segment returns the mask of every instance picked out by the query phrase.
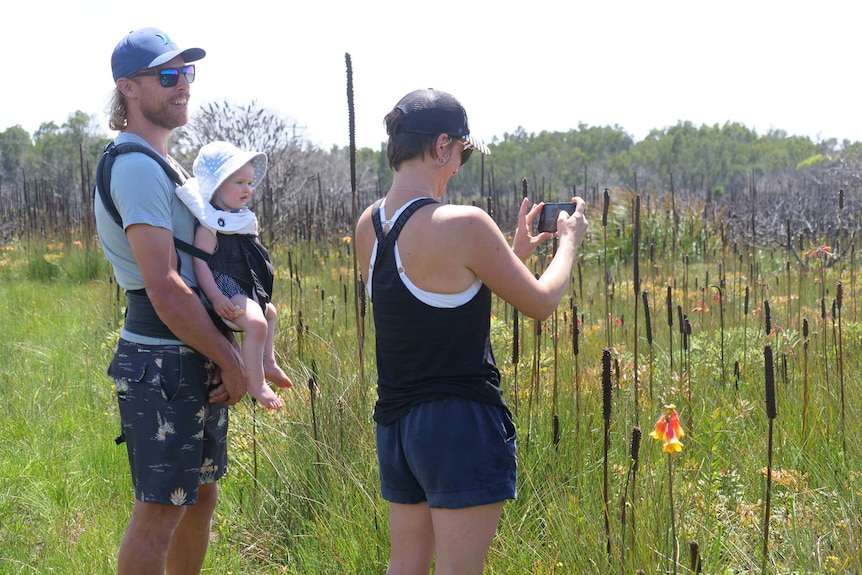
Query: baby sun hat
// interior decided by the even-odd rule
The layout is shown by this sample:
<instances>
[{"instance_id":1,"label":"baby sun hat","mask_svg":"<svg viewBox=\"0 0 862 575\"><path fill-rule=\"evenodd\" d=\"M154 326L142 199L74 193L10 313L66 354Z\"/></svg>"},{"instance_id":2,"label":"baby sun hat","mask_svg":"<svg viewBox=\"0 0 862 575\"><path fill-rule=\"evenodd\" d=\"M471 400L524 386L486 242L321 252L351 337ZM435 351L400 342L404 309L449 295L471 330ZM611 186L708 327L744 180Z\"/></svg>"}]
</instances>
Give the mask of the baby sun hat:
<instances>
[{"instance_id":1,"label":"baby sun hat","mask_svg":"<svg viewBox=\"0 0 862 575\"><path fill-rule=\"evenodd\" d=\"M194 177L187 180L184 185L176 189L177 195L202 225L214 232L241 234L257 234L257 219L253 212L245 208L237 212L228 212L217 209L211 204L211 200L218 187L231 175L250 161L255 169L251 188L256 188L264 177L267 167L267 155L261 152L246 152L227 142L216 141L203 146L200 150L193 164Z\"/></svg>"},{"instance_id":2,"label":"baby sun hat","mask_svg":"<svg viewBox=\"0 0 862 575\"><path fill-rule=\"evenodd\" d=\"M267 168L267 157L265 153L259 152L244 151L227 141L215 141L203 146L200 150L194 162L193 167L194 176L198 181L200 192L205 201L209 202L217 189L228 177L250 161L255 171L251 188L255 189L263 179Z\"/></svg>"}]
</instances>

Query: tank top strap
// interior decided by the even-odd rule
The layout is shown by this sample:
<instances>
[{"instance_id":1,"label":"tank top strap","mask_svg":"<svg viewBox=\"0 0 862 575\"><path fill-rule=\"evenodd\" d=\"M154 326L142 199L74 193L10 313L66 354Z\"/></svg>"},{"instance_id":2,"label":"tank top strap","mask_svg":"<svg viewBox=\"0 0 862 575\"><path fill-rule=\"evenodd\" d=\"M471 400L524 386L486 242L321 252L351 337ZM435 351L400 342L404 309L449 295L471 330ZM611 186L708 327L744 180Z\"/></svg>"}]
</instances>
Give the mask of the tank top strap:
<instances>
[{"instance_id":1,"label":"tank top strap","mask_svg":"<svg viewBox=\"0 0 862 575\"><path fill-rule=\"evenodd\" d=\"M380 213L380 207L383 202L383 198L376 201L373 205L372 210L372 221L375 232L378 242L382 242L384 238L383 230L381 222Z\"/></svg>"},{"instance_id":2,"label":"tank top strap","mask_svg":"<svg viewBox=\"0 0 862 575\"><path fill-rule=\"evenodd\" d=\"M420 198L407 205L392 225L391 229L385 237L386 241L392 244L396 242L399 234L409 218L417 211L426 205L439 202L431 198ZM378 225L379 223L379 206L377 210L378 216ZM378 234L378 239L381 237Z\"/></svg>"}]
</instances>

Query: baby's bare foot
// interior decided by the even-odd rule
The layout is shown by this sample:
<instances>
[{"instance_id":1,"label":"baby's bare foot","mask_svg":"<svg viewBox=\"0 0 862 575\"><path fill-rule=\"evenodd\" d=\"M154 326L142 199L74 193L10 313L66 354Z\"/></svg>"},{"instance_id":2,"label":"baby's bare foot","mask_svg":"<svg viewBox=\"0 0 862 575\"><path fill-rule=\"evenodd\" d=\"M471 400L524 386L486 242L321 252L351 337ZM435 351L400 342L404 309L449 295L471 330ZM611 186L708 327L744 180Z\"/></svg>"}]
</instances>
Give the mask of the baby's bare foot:
<instances>
[{"instance_id":1,"label":"baby's bare foot","mask_svg":"<svg viewBox=\"0 0 862 575\"><path fill-rule=\"evenodd\" d=\"M277 364L264 362L264 373L266 380L278 386L278 387L287 388L292 387L292 382L289 377Z\"/></svg>"},{"instance_id":2,"label":"baby's bare foot","mask_svg":"<svg viewBox=\"0 0 862 575\"><path fill-rule=\"evenodd\" d=\"M284 404L281 401L271 388L265 383L263 383L262 387L258 389L249 389L249 393L259 402L265 407L269 409L278 409L282 408Z\"/></svg>"}]
</instances>

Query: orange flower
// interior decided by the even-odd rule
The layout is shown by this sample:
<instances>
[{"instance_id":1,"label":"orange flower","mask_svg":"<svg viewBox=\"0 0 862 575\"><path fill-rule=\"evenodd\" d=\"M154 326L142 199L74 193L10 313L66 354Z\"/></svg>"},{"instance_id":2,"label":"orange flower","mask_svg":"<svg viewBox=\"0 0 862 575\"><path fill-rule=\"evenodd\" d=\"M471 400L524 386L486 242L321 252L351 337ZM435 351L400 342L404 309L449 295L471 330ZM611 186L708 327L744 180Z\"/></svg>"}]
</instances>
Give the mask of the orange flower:
<instances>
[{"instance_id":1,"label":"orange flower","mask_svg":"<svg viewBox=\"0 0 862 575\"><path fill-rule=\"evenodd\" d=\"M654 439L664 442L663 451L669 453L681 452L683 445L679 440L685 435L680 423L679 417L674 404L664 405L664 412L657 421L654 431L649 434Z\"/></svg>"},{"instance_id":2,"label":"orange flower","mask_svg":"<svg viewBox=\"0 0 862 575\"><path fill-rule=\"evenodd\" d=\"M807 257L819 257L821 256L834 258L836 254L832 253L832 249L831 246L818 246L806 252L805 255Z\"/></svg>"}]
</instances>

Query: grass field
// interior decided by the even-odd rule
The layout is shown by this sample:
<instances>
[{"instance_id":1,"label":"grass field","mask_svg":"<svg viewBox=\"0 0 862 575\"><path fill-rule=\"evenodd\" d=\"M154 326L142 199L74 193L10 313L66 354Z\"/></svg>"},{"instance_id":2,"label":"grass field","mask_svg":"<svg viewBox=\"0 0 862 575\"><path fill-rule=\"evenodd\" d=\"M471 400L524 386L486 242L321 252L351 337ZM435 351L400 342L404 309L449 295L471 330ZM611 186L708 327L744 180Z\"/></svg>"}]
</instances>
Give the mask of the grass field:
<instances>
[{"instance_id":1,"label":"grass field","mask_svg":"<svg viewBox=\"0 0 862 575\"><path fill-rule=\"evenodd\" d=\"M651 314L651 335L646 336L644 300L633 289L632 258L621 257L595 221L568 299L540 329L497 301L491 326L506 398L517 417L520 497L508 503L488 560L488 574L690 573L694 553L704 573L862 573L862 459L860 453L862 366L853 269L847 265L823 266L818 254L790 264L783 254L767 248L739 256L712 244L691 242L683 255L669 253L641 266ZM358 352L349 243L341 241L272 253L278 269L279 353L296 386L280 393L286 409L268 413L247 399L231 411L230 470L222 485L205 573L384 574L388 550L387 510L378 493L372 410L374 399L373 330L368 310L364 358ZM76 246L12 244L0 252L0 573L101 574L115 572L115 555L133 503L124 447L113 444L120 427L111 383L105 373L122 317L122 304L99 253ZM682 453L669 455L648 435L667 402L677 405L686 432ZM777 416L772 421L772 452L765 397L764 346L773 351ZM837 314L821 315L821 299L832 308L838 281L845 290ZM574 354L571 304L577 305L579 343ZM613 286L605 286L602 269L609 252ZM680 334L678 312L691 323L691 335ZM636 454L630 445L635 426L643 432ZM672 301L669 315L664 298L669 285ZM610 359L603 374L604 349Z\"/></svg>"}]
</instances>

